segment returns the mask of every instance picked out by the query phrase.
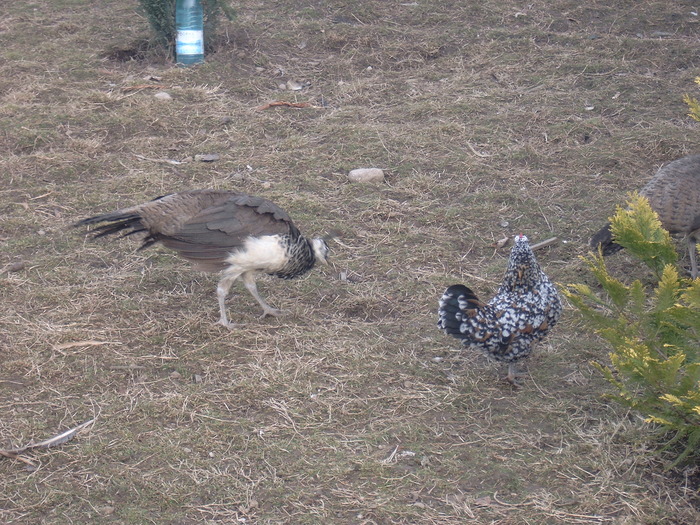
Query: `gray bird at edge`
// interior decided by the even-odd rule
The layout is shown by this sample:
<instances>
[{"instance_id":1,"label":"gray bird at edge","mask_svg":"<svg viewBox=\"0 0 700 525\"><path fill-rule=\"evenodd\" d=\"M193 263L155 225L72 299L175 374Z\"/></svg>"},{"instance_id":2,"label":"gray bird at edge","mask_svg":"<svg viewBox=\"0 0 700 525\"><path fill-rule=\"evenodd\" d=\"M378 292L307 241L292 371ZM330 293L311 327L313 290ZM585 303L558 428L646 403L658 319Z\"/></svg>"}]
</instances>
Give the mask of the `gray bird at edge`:
<instances>
[{"instance_id":1,"label":"gray bird at edge","mask_svg":"<svg viewBox=\"0 0 700 525\"><path fill-rule=\"evenodd\" d=\"M698 269L696 257L696 244L700 237L700 154L681 158L671 162L661 167L652 179L638 192L648 199L651 207L656 211L663 226L669 233L685 235L691 268L691 276L694 280L698 275ZM610 228L609 222L603 228L593 235L590 241L591 247L602 250L603 255L610 255L622 249L619 244L615 243Z\"/></svg>"}]
</instances>

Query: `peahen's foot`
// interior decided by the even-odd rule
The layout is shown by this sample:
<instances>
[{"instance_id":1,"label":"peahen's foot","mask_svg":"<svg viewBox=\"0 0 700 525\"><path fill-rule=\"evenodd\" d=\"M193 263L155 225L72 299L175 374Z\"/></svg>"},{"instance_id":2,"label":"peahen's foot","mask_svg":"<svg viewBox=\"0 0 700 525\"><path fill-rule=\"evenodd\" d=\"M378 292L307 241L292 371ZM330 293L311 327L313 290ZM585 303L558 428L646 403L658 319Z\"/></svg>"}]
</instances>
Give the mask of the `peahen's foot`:
<instances>
[{"instance_id":1,"label":"peahen's foot","mask_svg":"<svg viewBox=\"0 0 700 525\"><path fill-rule=\"evenodd\" d=\"M261 318L265 318L266 316L279 317L285 315L286 312L282 310L273 308L271 307L265 307L263 310L263 315L262 313Z\"/></svg>"},{"instance_id":2,"label":"peahen's foot","mask_svg":"<svg viewBox=\"0 0 700 525\"><path fill-rule=\"evenodd\" d=\"M218 324L222 326L231 330L238 328L242 325L234 323L233 323L224 318L222 318L215 324Z\"/></svg>"}]
</instances>

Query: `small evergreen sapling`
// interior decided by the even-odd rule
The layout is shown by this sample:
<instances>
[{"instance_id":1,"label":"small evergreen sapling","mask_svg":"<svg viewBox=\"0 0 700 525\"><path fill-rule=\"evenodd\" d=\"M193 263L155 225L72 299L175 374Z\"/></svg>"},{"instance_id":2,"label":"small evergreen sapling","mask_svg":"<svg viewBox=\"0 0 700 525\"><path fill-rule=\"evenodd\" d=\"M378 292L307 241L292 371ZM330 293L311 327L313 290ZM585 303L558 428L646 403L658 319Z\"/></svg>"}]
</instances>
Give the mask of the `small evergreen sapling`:
<instances>
[{"instance_id":1,"label":"small evergreen sapling","mask_svg":"<svg viewBox=\"0 0 700 525\"><path fill-rule=\"evenodd\" d=\"M697 98L693 97L686 93L683 98L684 102L688 105L689 109L688 117L689 116L696 121L700 121L700 103ZM700 84L700 77L696 77L694 81L696 84Z\"/></svg>"},{"instance_id":2,"label":"small evergreen sapling","mask_svg":"<svg viewBox=\"0 0 700 525\"><path fill-rule=\"evenodd\" d=\"M678 444L683 445L672 466L700 453L700 279L681 278L676 267L677 253L671 239L644 197L632 195L627 209L619 208L611 221L612 232L616 241L653 271L657 281L651 290L638 279L628 285L609 274L601 254L592 254L584 259L605 293L601 297L585 284L569 284L565 294L593 330L611 345L612 349L609 366L595 364L616 391L609 397L641 413L647 422L666 432L675 433L662 449L667 450Z\"/></svg>"}]
</instances>

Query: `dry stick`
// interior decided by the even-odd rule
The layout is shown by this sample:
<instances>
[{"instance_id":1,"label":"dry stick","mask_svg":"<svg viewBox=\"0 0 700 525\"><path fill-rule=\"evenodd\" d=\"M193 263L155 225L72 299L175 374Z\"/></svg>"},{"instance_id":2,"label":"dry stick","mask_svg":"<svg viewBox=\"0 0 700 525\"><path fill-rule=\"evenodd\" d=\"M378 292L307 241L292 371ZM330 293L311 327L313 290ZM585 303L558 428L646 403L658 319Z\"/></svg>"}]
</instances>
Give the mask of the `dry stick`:
<instances>
[{"instance_id":1,"label":"dry stick","mask_svg":"<svg viewBox=\"0 0 700 525\"><path fill-rule=\"evenodd\" d=\"M381 461L382 463L386 464L391 463L396 455L400 447L400 445L396 445L396 446L393 450L388 457Z\"/></svg>"},{"instance_id":2,"label":"dry stick","mask_svg":"<svg viewBox=\"0 0 700 525\"><path fill-rule=\"evenodd\" d=\"M531 246L531 249L534 251L548 246L556 243L559 241L558 237L553 237L546 240Z\"/></svg>"},{"instance_id":3,"label":"dry stick","mask_svg":"<svg viewBox=\"0 0 700 525\"><path fill-rule=\"evenodd\" d=\"M138 91L146 89L165 89L168 87L163 85L144 84L140 85L129 86L121 88L121 91L127 93L127 92Z\"/></svg>"},{"instance_id":4,"label":"dry stick","mask_svg":"<svg viewBox=\"0 0 700 525\"><path fill-rule=\"evenodd\" d=\"M254 109L259 110L263 110L268 109L274 107L280 107L303 108L314 107L311 103L305 102L298 102L278 101L275 101L259 106Z\"/></svg>"},{"instance_id":5,"label":"dry stick","mask_svg":"<svg viewBox=\"0 0 700 525\"><path fill-rule=\"evenodd\" d=\"M600 522L609 519L605 516L595 515L589 515L572 513L558 512L556 513L550 513L549 515L557 517L565 516L569 517L586 519L590 521L595 521Z\"/></svg>"},{"instance_id":6,"label":"dry stick","mask_svg":"<svg viewBox=\"0 0 700 525\"><path fill-rule=\"evenodd\" d=\"M111 345L112 344L119 345L123 344L121 342L111 341L100 341L87 340L83 341L78 341L59 344L54 346L54 350L64 350L69 349L74 347L91 346Z\"/></svg>"},{"instance_id":7,"label":"dry stick","mask_svg":"<svg viewBox=\"0 0 700 525\"><path fill-rule=\"evenodd\" d=\"M344 248L354 250L358 248L356 247L350 246L340 241L337 237L332 240Z\"/></svg>"},{"instance_id":8,"label":"dry stick","mask_svg":"<svg viewBox=\"0 0 700 525\"><path fill-rule=\"evenodd\" d=\"M141 155L135 154L131 154L135 157L139 159L154 162L165 163L173 165L178 165L183 164L183 162L172 159L161 159L149 158Z\"/></svg>"},{"instance_id":9,"label":"dry stick","mask_svg":"<svg viewBox=\"0 0 700 525\"><path fill-rule=\"evenodd\" d=\"M496 250L500 249L506 246L510 241L510 237L507 236L500 239L491 244L490 246L496 248Z\"/></svg>"},{"instance_id":10,"label":"dry stick","mask_svg":"<svg viewBox=\"0 0 700 525\"><path fill-rule=\"evenodd\" d=\"M531 501L529 502L517 504L507 503L500 500L497 497L498 492L496 491L493 496L494 501L500 505L504 506L513 507L517 507L530 506L535 504L535 503Z\"/></svg>"},{"instance_id":11,"label":"dry stick","mask_svg":"<svg viewBox=\"0 0 700 525\"><path fill-rule=\"evenodd\" d=\"M487 154L479 152L468 142L466 144L471 151L478 157L483 158L487 158L492 156L491 154Z\"/></svg>"},{"instance_id":12,"label":"dry stick","mask_svg":"<svg viewBox=\"0 0 700 525\"><path fill-rule=\"evenodd\" d=\"M0 456L3 456L12 459L16 459L23 462L28 465L33 466L37 466L34 462L27 458L25 458L16 454L8 452L4 450L0 450Z\"/></svg>"}]
</instances>

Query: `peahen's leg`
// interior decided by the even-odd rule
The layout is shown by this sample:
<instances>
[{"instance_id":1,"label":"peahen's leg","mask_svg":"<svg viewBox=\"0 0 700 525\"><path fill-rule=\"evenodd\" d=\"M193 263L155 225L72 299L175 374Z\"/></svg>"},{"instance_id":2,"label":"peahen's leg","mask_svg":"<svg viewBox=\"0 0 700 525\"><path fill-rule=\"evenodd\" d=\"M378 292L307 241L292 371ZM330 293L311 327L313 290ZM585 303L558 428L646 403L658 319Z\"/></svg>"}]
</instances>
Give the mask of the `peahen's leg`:
<instances>
[{"instance_id":1,"label":"peahen's leg","mask_svg":"<svg viewBox=\"0 0 700 525\"><path fill-rule=\"evenodd\" d=\"M218 323L228 328L233 328L236 326L232 323L230 323L227 317L225 304L225 300L234 281L240 276L240 272L225 272L217 286L217 294L220 311L220 318Z\"/></svg>"},{"instance_id":2,"label":"peahen's leg","mask_svg":"<svg viewBox=\"0 0 700 525\"><path fill-rule=\"evenodd\" d=\"M698 275L698 270L696 258L696 240L691 233L688 237L687 241L690 260L691 266L691 276L694 280Z\"/></svg>"},{"instance_id":3,"label":"peahen's leg","mask_svg":"<svg viewBox=\"0 0 700 525\"><path fill-rule=\"evenodd\" d=\"M275 316L279 316L283 314L283 310L276 309L268 305L259 294L257 288L255 280L255 272L245 272L242 276L242 280L245 286L251 294L263 308L263 313L262 318L268 315Z\"/></svg>"}]
</instances>

